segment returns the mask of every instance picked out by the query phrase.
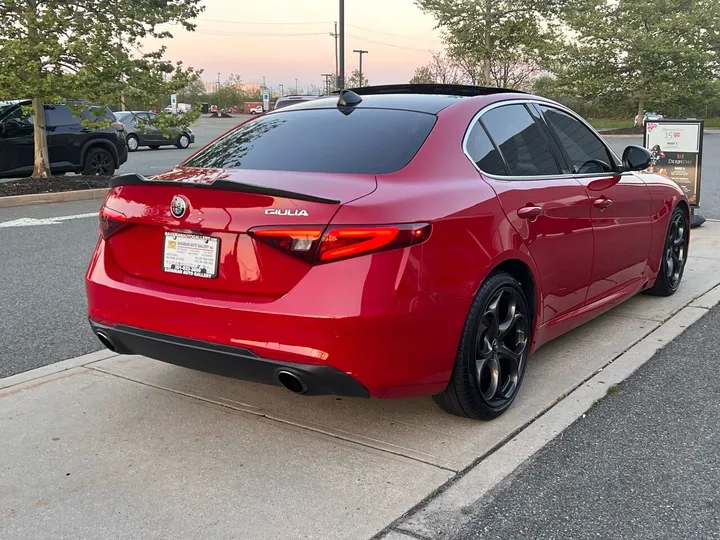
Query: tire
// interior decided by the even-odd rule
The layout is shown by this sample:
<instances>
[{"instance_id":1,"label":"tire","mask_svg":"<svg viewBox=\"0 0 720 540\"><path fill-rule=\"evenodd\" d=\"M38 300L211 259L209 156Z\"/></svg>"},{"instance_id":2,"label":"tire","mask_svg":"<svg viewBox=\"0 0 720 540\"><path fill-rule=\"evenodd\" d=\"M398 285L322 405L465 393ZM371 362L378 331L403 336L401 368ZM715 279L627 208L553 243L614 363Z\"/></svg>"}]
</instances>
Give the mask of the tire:
<instances>
[{"instance_id":1,"label":"tire","mask_svg":"<svg viewBox=\"0 0 720 540\"><path fill-rule=\"evenodd\" d=\"M188 135L184 133L183 133L177 137L176 146L181 149L185 149L189 147L190 143L190 139Z\"/></svg>"},{"instance_id":2,"label":"tire","mask_svg":"<svg viewBox=\"0 0 720 540\"><path fill-rule=\"evenodd\" d=\"M433 396L434 401L445 411L454 415L480 420L491 420L501 415L511 406L523 381L531 341L532 319L524 293L519 283L510 275L504 272L496 272L486 279L472 303L463 331L453 371L447 387L443 393Z\"/></svg>"},{"instance_id":3,"label":"tire","mask_svg":"<svg viewBox=\"0 0 720 540\"><path fill-rule=\"evenodd\" d=\"M137 151L140 145L139 143L139 139L137 136L133 135L129 135L127 138L127 144L128 150L129 152L133 152Z\"/></svg>"},{"instance_id":4,"label":"tire","mask_svg":"<svg viewBox=\"0 0 720 540\"><path fill-rule=\"evenodd\" d=\"M161 147L158 145L153 145L148 147L152 150L157 150Z\"/></svg>"},{"instance_id":5,"label":"tire","mask_svg":"<svg viewBox=\"0 0 720 540\"><path fill-rule=\"evenodd\" d=\"M653 287L645 291L649 295L666 297L674 294L678 289L681 283L687 258L690 226L688 216L682 208L676 207L671 215L659 266L658 276Z\"/></svg>"},{"instance_id":6,"label":"tire","mask_svg":"<svg viewBox=\"0 0 720 540\"><path fill-rule=\"evenodd\" d=\"M115 161L111 153L106 149L98 147L93 147L86 154L83 166L83 174L89 176L99 175L106 176L112 175L116 169Z\"/></svg>"}]
</instances>

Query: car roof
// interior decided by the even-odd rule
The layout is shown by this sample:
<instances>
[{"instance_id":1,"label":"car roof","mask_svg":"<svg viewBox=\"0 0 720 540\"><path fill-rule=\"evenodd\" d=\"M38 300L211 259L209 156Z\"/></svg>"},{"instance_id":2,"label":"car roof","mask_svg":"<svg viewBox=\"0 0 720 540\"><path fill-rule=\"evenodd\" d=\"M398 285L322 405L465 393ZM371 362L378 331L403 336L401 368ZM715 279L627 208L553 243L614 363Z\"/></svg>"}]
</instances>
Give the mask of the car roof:
<instances>
[{"instance_id":1,"label":"car roof","mask_svg":"<svg viewBox=\"0 0 720 540\"><path fill-rule=\"evenodd\" d=\"M498 88L464 85L421 84L388 85L350 89L346 90L358 95L363 99L353 108L379 108L396 109L436 114L458 101L480 96L486 96L504 93L511 94L525 94L521 91ZM333 95L312 100L300 101L290 107L281 109L281 111L293 111L305 109L334 108L338 106L340 91Z\"/></svg>"}]
</instances>

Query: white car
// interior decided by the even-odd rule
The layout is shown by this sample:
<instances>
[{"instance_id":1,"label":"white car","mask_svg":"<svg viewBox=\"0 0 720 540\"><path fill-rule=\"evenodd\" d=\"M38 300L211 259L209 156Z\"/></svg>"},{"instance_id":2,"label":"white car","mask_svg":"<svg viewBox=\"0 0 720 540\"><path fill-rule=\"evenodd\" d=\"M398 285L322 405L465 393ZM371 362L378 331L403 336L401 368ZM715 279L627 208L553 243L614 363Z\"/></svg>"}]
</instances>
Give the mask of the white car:
<instances>
[{"instance_id":1,"label":"white car","mask_svg":"<svg viewBox=\"0 0 720 540\"><path fill-rule=\"evenodd\" d=\"M249 109L250 114L262 114L264 111L262 104Z\"/></svg>"}]
</instances>

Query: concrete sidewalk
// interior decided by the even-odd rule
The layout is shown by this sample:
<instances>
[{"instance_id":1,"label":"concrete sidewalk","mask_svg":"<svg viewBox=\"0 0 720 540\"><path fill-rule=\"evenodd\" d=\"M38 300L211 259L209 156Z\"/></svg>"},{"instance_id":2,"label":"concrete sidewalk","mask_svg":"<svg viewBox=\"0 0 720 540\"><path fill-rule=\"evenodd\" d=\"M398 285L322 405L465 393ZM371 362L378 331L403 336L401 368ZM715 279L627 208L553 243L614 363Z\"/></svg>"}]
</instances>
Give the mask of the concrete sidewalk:
<instances>
[{"instance_id":1,"label":"concrete sidewalk","mask_svg":"<svg viewBox=\"0 0 720 540\"><path fill-rule=\"evenodd\" d=\"M607 365L634 346L656 348L675 336L665 326L690 324L720 298L720 288L713 291L692 308L682 309L720 284L720 223L711 222L692 232L690 254L683 284L677 295L664 299L641 296L544 347L531 358L524 386L513 408L496 421L481 424L440 413L430 399L384 401L297 397L281 389L234 381L171 366L144 358L97 353L0 380L0 539L236 538L246 540L275 538L362 539L403 530L423 535L436 498L430 496L440 488L447 494L468 479L476 478L467 494L484 485L482 466L501 455L502 448L530 432L552 432L544 418L575 400L561 400Z\"/></svg>"}]
</instances>

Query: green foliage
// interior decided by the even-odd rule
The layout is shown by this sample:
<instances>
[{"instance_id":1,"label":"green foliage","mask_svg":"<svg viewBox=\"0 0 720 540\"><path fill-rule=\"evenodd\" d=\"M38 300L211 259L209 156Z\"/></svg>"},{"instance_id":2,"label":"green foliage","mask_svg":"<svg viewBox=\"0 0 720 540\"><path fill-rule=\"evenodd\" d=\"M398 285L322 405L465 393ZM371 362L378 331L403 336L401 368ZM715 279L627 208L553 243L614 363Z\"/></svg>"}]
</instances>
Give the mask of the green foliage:
<instances>
[{"instance_id":1,"label":"green foliage","mask_svg":"<svg viewBox=\"0 0 720 540\"><path fill-rule=\"evenodd\" d=\"M347 84L347 88L357 88L366 86L370 85L369 84L368 80L363 73L362 77L358 69L355 69L352 73L348 79Z\"/></svg>"},{"instance_id":2,"label":"green foliage","mask_svg":"<svg viewBox=\"0 0 720 540\"><path fill-rule=\"evenodd\" d=\"M424 66L416 68L414 75L409 82L411 84L432 84L436 82L435 77L429 66Z\"/></svg>"},{"instance_id":3,"label":"green foliage","mask_svg":"<svg viewBox=\"0 0 720 540\"><path fill-rule=\"evenodd\" d=\"M113 0L0 0L0 57L2 61L0 72L0 99L32 98L36 119L45 104L83 100L103 104L119 104L123 98L148 109L157 106L159 96L176 93L190 85L198 76L198 72L179 63L174 65L163 59L165 47L150 51L143 51L142 42L148 38L167 39L173 36L160 25L175 23L190 31L195 27L190 21L203 10L199 0L135 0L128 2ZM38 120L35 139L36 157L34 176L48 176L47 148L43 119ZM187 114L174 118L164 118L159 124L188 124L198 117L194 114Z\"/></svg>"},{"instance_id":4,"label":"green foliage","mask_svg":"<svg viewBox=\"0 0 720 540\"><path fill-rule=\"evenodd\" d=\"M563 11L564 18L572 36L554 58L553 70L558 76L558 88L566 94L597 102L608 108L627 107L628 100L634 102L632 115L642 110L656 109L662 112L686 109L700 109L707 104L711 96L718 96L715 81L718 65L720 26L720 4L714 0L620 0L610 3L603 0L570 0Z\"/></svg>"},{"instance_id":5,"label":"green foliage","mask_svg":"<svg viewBox=\"0 0 720 540\"><path fill-rule=\"evenodd\" d=\"M538 71L537 62L552 50L558 38L553 17L557 9L556 0L415 0L416 6L436 19L438 28L442 30L448 53L460 66L464 76L471 85L480 83L509 87L517 87L527 84L529 77Z\"/></svg>"}]
</instances>

